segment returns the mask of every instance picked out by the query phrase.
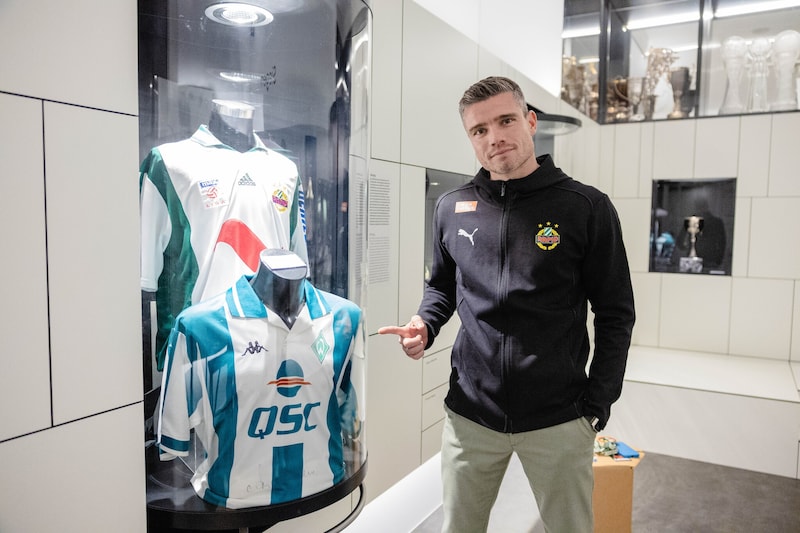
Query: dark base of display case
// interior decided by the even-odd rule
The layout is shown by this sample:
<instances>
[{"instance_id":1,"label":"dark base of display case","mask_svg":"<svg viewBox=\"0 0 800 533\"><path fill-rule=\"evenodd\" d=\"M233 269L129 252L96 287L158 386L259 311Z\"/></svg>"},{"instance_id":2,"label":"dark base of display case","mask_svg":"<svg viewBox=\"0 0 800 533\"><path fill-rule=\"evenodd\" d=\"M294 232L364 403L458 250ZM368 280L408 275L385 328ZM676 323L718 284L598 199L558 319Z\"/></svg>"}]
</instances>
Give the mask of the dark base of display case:
<instances>
[{"instance_id":1,"label":"dark base of display case","mask_svg":"<svg viewBox=\"0 0 800 533\"><path fill-rule=\"evenodd\" d=\"M290 502L275 505L242 509L230 509L214 506L198 497L190 483L192 472L184 463L178 460L163 462L158 459L157 450L152 446L146 450L147 478L146 486L147 508L147 529L148 533L199 531L209 531L239 533L254 533L266 530L280 522L302 516L324 508L342 499L357 489L361 490L359 503L350 515L343 521L342 526L352 521L360 512L365 502L363 483L367 468L366 461L353 475L331 488L313 495ZM339 531L338 527L331 531Z\"/></svg>"}]
</instances>

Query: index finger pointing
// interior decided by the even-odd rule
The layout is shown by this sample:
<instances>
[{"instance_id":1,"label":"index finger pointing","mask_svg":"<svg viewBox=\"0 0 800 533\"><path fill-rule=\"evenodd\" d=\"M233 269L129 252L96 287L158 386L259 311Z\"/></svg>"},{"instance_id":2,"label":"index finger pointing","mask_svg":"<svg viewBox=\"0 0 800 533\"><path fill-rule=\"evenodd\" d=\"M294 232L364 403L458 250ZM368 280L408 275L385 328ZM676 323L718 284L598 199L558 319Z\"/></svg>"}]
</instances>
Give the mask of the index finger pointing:
<instances>
[{"instance_id":1,"label":"index finger pointing","mask_svg":"<svg viewBox=\"0 0 800 533\"><path fill-rule=\"evenodd\" d=\"M389 334L404 335L406 332L406 327L398 326L386 326L379 328L378 333L383 335L384 334Z\"/></svg>"}]
</instances>

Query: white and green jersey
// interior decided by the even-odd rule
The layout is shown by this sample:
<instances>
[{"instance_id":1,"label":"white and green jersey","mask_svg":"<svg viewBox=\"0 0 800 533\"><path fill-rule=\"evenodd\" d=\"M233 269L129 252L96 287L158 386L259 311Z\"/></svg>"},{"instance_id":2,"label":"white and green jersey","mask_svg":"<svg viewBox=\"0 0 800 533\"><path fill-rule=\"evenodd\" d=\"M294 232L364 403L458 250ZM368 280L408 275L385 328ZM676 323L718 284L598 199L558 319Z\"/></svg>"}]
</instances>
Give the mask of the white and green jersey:
<instances>
[{"instance_id":1,"label":"white and green jersey","mask_svg":"<svg viewBox=\"0 0 800 533\"><path fill-rule=\"evenodd\" d=\"M169 343L162 381L157 443L162 461L187 455L190 443L190 429L194 429L206 452L206 459L197 467L191 482L198 496L215 505L232 508L270 505L294 500L320 492L343 480L345 471L342 435L354 433L357 400L350 378L353 359L364 357L360 307L348 300L315 288L304 279L305 304L290 330L279 316L265 307L244 276L224 293L188 308L178 316Z\"/></svg>"},{"instance_id":2,"label":"white and green jersey","mask_svg":"<svg viewBox=\"0 0 800 533\"><path fill-rule=\"evenodd\" d=\"M205 126L201 126L190 139L164 144L152 149L140 167L141 221L141 288L156 293L158 331L156 337L156 355L158 370L162 369L167 338L178 313L191 304L223 292L241 276L253 274L258 266L260 252L267 247L291 250L307 262L303 190L296 165L290 159L268 148L256 137L257 146L242 154L222 143Z\"/></svg>"}]
</instances>

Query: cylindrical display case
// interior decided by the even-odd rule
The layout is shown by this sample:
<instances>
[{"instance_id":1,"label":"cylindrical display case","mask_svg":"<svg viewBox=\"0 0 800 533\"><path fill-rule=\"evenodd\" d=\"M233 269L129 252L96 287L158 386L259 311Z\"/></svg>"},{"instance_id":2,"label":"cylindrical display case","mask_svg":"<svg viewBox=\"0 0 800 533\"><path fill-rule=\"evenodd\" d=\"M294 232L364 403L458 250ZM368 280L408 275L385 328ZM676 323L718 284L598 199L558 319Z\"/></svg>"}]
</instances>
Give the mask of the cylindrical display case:
<instances>
[{"instance_id":1,"label":"cylindrical display case","mask_svg":"<svg viewBox=\"0 0 800 533\"><path fill-rule=\"evenodd\" d=\"M250 0L239 2L139 0L139 57L142 334L144 375L148 526L149 531L210 530L260 531L282 521L316 511L350 495L360 487L366 474L365 372L366 226L369 140L368 107L371 12L364 0Z\"/></svg>"}]
</instances>

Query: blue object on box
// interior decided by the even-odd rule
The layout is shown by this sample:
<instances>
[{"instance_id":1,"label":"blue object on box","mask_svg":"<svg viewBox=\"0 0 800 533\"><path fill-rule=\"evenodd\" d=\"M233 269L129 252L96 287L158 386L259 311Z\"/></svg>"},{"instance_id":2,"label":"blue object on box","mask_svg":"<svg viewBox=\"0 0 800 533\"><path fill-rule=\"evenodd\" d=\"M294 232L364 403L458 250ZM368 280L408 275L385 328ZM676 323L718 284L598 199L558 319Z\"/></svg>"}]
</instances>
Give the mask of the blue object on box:
<instances>
[{"instance_id":1,"label":"blue object on box","mask_svg":"<svg viewBox=\"0 0 800 533\"><path fill-rule=\"evenodd\" d=\"M636 451L623 442L617 440L617 454L622 456L626 458L638 458L640 454Z\"/></svg>"}]
</instances>

